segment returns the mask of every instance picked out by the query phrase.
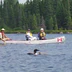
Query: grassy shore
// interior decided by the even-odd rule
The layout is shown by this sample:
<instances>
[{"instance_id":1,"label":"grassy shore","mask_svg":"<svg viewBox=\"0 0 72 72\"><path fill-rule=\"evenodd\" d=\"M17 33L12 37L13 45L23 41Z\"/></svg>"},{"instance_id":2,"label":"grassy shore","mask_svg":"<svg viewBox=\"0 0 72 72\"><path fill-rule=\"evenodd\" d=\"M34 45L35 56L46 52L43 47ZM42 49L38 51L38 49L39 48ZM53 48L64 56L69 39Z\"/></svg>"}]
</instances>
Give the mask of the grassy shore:
<instances>
[{"instance_id":1,"label":"grassy shore","mask_svg":"<svg viewBox=\"0 0 72 72\"><path fill-rule=\"evenodd\" d=\"M72 33L72 30L45 30L46 33L53 34L62 33L60 34L64 33L65 34ZM26 33L26 30L7 30L4 32L9 33ZM31 32L36 34L37 32L38 34L39 30L31 30Z\"/></svg>"}]
</instances>

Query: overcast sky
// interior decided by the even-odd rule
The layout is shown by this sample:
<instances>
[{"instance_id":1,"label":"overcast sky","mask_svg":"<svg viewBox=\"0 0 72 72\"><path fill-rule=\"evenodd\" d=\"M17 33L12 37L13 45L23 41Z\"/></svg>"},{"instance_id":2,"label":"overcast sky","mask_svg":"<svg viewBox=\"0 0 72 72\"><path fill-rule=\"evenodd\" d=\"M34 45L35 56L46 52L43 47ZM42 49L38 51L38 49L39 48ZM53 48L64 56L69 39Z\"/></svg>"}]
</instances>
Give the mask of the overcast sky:
<instances>
[{"instance_id":1,"label":"overcast sky","mask_svg":"<svg viewBox=\"0 0 72 72\"><path fill-rule=\"evenodd\" d=\"M25 0L19 0L19 3L25 3L27 1Z\"/></svg>"},{"instance_id":2,"label":"overcast sky","mask_svg":"<svg viewBox=\"0 0 72 72\"><path fill-rule=\"evenodd\" d=\"M25 3L27 1L25 0L19 0L19 3ZM0 0L0 1L1 1L2 0Z\"/></svg>"}]
</instances>

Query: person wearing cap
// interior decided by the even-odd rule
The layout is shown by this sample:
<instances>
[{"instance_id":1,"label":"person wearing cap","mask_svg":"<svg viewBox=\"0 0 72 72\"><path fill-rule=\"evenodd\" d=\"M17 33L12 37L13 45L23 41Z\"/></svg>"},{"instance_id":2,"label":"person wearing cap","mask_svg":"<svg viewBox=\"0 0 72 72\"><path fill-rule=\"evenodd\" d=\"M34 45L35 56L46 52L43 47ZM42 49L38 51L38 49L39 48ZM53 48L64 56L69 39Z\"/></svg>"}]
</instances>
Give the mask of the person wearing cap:
<instances>
[{"instance_id":1,"label":"person wearing cap","mask_svg":"<svg viewBox=\"0 0 72 72\"><path fill-rule=\"evenodd\" d=\"M2 28L0 34L0 39L5 42L6 41L11 39L7 37L4 32L5 30L6 29Z\"/></svg>"},{"instance_id":2,"label":"person wearing cap","mask_svg":"<svg viewBox=\"0 0 72 72\"><path fill-rule=\"evenodd\" d=\"M41 28L39 34L38 32L38 36L39 40L46 40L45 35L46 37L46 33L45 33L43 28Z\"/></svg>"},{"instance_id":3,"label":"person wearing cap","mask_svg":"<svg viewBox=\"0 0 72 72\"><path fill-rule=\"evenodd\" d=\"M37 38L35 36L34 38L30 30L31 29L28 29L25 36L26 38L26 40L36 40Z\"/></svg>"}]
</instances>

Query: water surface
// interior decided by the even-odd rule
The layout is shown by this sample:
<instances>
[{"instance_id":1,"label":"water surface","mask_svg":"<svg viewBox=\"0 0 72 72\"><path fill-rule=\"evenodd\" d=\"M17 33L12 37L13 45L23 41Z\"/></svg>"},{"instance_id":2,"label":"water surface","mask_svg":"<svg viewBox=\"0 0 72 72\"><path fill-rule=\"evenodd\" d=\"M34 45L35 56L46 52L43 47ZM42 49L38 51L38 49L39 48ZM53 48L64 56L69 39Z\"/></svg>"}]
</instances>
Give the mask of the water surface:
<instances>
[{"instance_id":1,"label":"water surface","mask_svg":"<svg viewBox=\"0 0 72 72\"><path fill-rule=\"evenodd\" d=\"M50 44L46 44L34 45L18 44L8 44L4 45L0 44L0 72L72 72L72 34L47 34L46 38L52 38L60 36L64 36L66 37L66 41L64 43ZM14 40L25 40L24 34L7 34L7 36ZM32 51L36 48L38 49L42 52L43 52L47 53L44 55L40 55L36 56L30 55L32 56L27 55L28 52L34 52ZM34 34L34 36L37 36L37 34Z\"/></svg>"}]
</instances>

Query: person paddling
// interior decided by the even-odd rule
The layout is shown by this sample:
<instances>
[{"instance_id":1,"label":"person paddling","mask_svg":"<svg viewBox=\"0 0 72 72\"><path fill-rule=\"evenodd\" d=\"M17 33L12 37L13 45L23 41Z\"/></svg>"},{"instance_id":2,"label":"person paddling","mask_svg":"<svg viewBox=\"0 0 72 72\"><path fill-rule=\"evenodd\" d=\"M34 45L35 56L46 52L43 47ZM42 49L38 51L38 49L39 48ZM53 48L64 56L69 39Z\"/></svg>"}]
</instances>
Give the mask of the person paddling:
<instances>
[{"instance_id":1,"label":"person paddling","mask_svg":"<svg viewBox=\"0 0 72 72\"><path fill-rule=\"evenodd\" d=\"M31 29L28 29L25 36L26 38L26 40L37 40L37 38L35 36L34 38L30 30Z\"/></svg>"},{"instance_id":2,"label":"person paddling","mask_svg":"<svg viewBox=\"0 0 72 72\"><path fill-rule=\"evenodd\" d=\"M39 40L46 40L46 36L45 38L46 34L47 33L45 33L43 28L41 28L39 34L38 32L38 36Z\"/></svg>"},{"instance_id":3,"label":"person paddling","mask_svg":"<svg viewBox=\"0 0 72 72\"><path fill-rule=\"evenodd\" d=\"M6 29L2 28L0 34L0 39L5 42L5 41L10 40L12 40L6 36L4 32L5 30Z\"/></svg>"}]
</instances>

